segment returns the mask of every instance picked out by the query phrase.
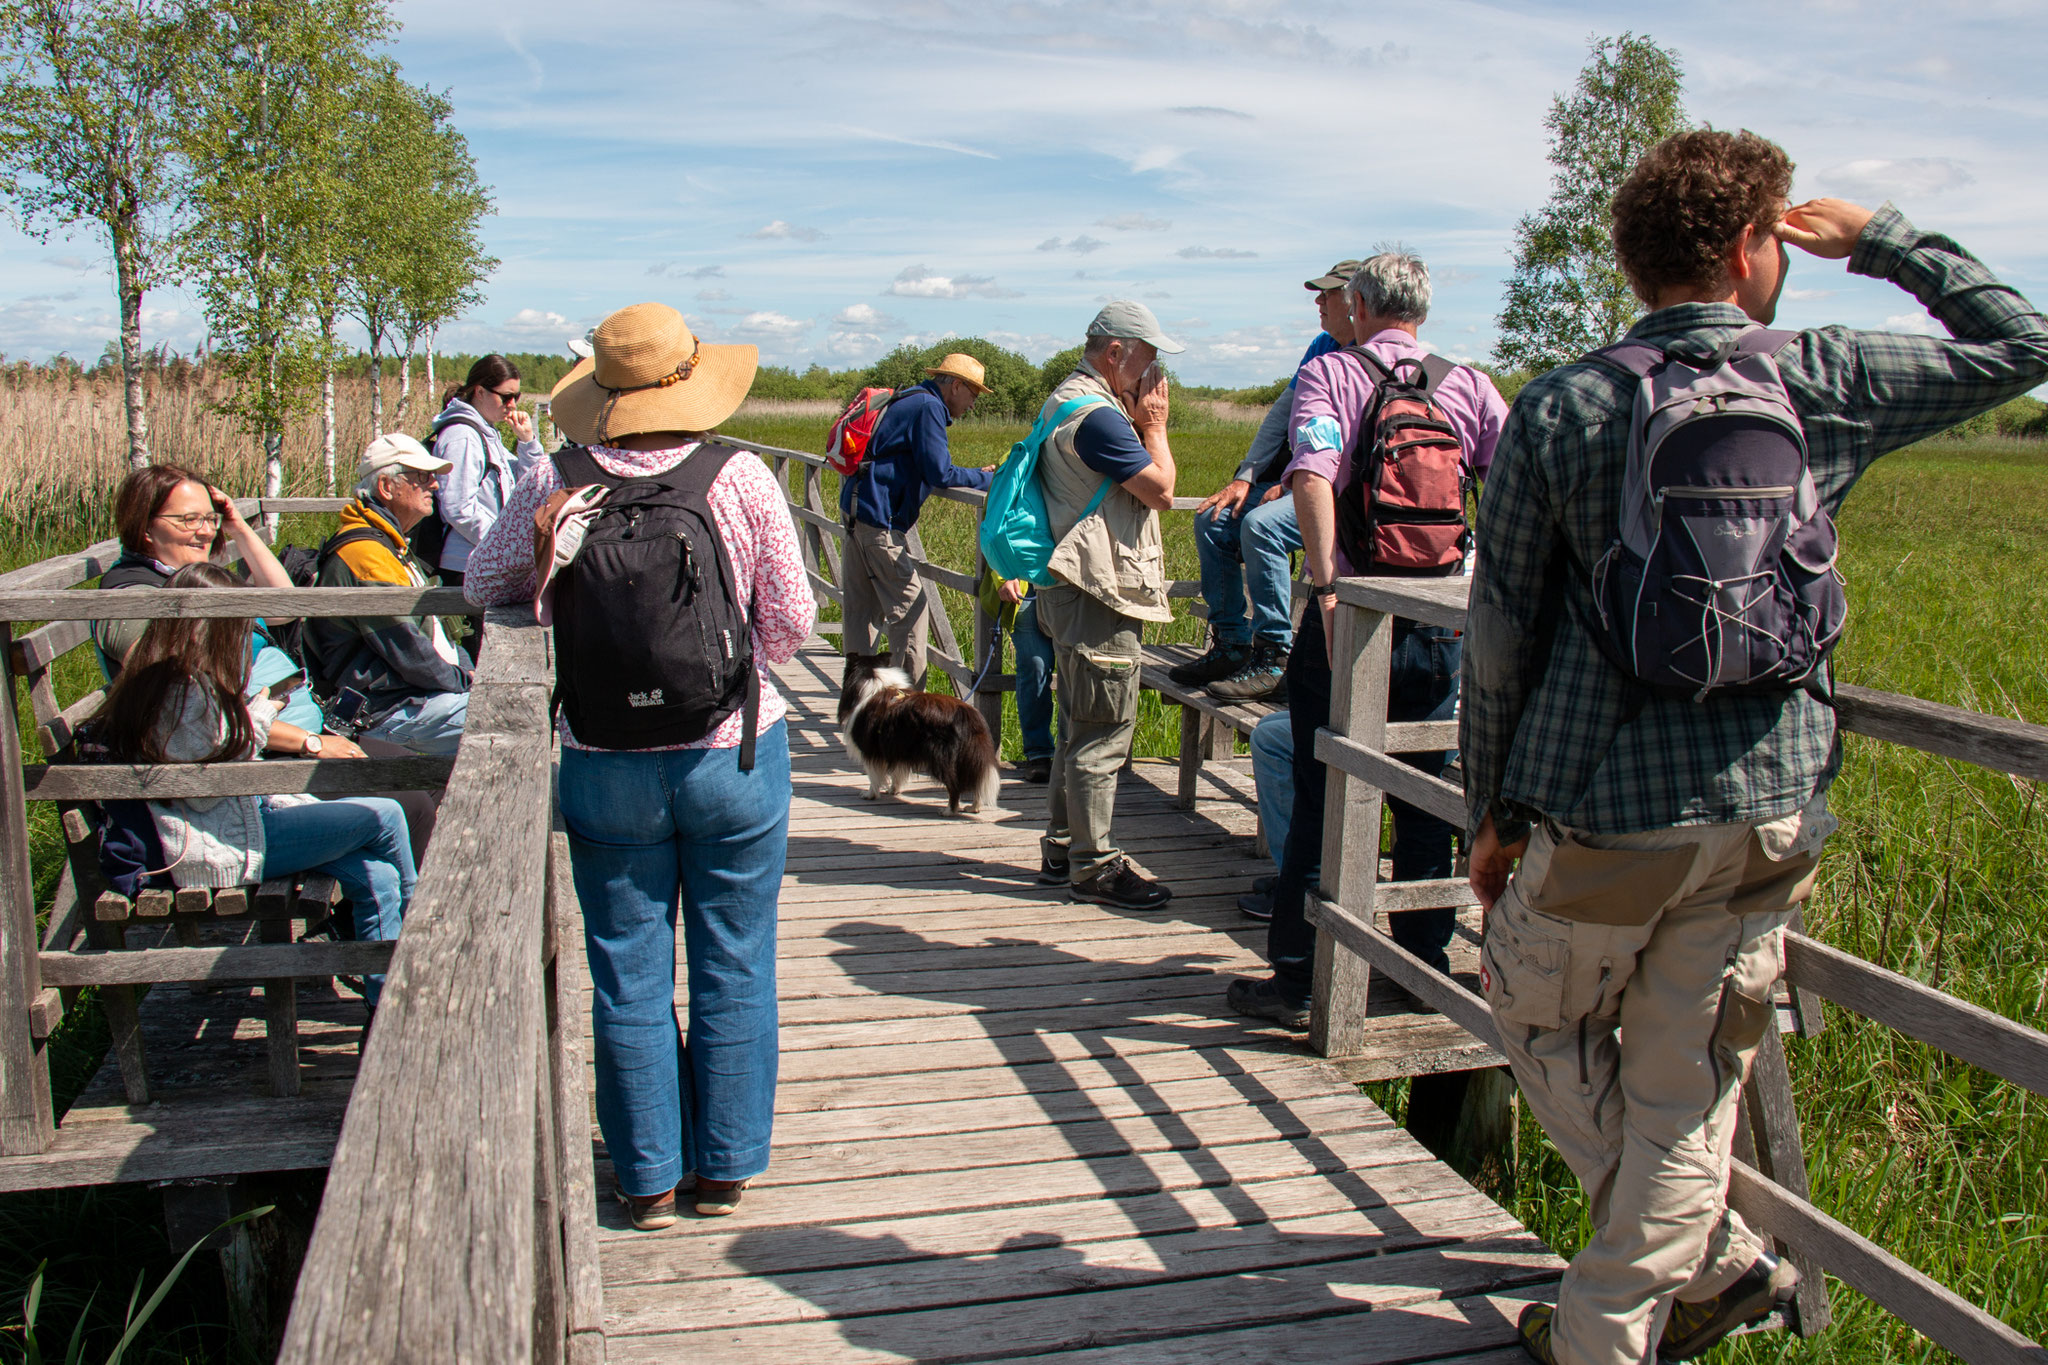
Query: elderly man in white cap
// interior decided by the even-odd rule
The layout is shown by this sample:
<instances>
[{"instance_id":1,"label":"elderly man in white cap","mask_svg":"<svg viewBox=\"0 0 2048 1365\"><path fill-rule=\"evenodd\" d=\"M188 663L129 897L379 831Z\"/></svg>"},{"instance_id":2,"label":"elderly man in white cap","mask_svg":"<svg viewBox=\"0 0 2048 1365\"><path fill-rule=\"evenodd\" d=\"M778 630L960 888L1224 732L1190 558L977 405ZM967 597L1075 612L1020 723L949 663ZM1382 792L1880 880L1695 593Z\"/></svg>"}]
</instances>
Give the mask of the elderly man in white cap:
<instances>
[{"instance_id":1,"label":"elderly man in white cap","mask_svg":"<svg viewBox=\"0 0 2048 1365\"><path fill-rule=\"evenodd\" d=\"M848 532L841 566L844 653L874 655L879 644L919 687L926 669L929 617L922 585L906 541L928 496L935 488L987 489L994 470L955 466L945 433L953 420L966 414L981 395L989 391L982 362L964 353L951 353L926 371L930 379L898 392L881 415L861 466L841 482L840 507Z\"/></svg>"},{"instance_id":2,"label":"elderly man in white cap","mask_svg":"<svg viewBox=\"0 0 2048 1365\"><path fill-rule=\"evenodd\" d=\"M1177 471L1167 438L1168 391L1157 355L1185 349L1164 335L1152 311L1137 302L1113 301L1089 323L1082 361L1045 401L1043 419L1074 399L1096 399L1071 413L1045 440L1038 470L1056 543L1049 567L1057 582L1037 593L1038 626L1054 645L1058 684L1059 738L1052 762L1041 881L1068 883L1073 899L1144 911L1164 907L1172 892L1131 868L1110 836L1118 773L1130 754L1138 708L1143 622L1171 620L1158 512L1171 508Z\"/></svg>"},{"instance_id":3,"label":"elderly man in white cap","mask_svg":"<svg viewBox=\"0 0 2048 1365\"><path fill-rule=\"evenodd\" d=\"M389 742L425 756L453 755L462 734L473 665L467 653L447 637L437 616L308 618L308 661L334 719L355 729L359 737ZM434 509L437 476L449 471L450 463L431 454L413 437L395 432L372 440L359 467L354 499L340 512L339 531L321 547L317 586L427 586L430 573L413 557L407 535Z\"/></svg>"}]
</instances>

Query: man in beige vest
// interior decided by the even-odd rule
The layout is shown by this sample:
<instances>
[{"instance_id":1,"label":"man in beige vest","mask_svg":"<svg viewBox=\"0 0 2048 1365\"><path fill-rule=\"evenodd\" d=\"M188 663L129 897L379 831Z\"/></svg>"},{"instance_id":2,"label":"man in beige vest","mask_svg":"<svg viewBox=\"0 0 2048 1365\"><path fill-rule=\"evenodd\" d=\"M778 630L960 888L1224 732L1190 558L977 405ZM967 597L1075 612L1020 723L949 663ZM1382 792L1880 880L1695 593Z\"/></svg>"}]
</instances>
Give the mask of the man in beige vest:
<instances>
[{"instance_id":1,"label":"man in beige vest","mask_svg":"<svg viewBox=\"0 0 2048 1365\"><path fill-rule=\"evenodd\" d=\"M1139 701L1142 624L1171 621L1158 512L1171 508L1177 472L1166 435L1168 391L1156 357L1185 349L1164 336L1153 313L1139 302L1115 301L1105 306L1088 327L1083 360L1047 399L1041 417L1077 397L1100 399L1076 411L1045 440L1038 469L1057 546L1049 565L1058 582L1037 592L1038 625L1055 647L1060 738L1052 760L1041 882L1068 882L1073 899L1141 910L1161 908L1172 892L1131 869L1110 835L1117 781L1131 750Z\"/></svg>"}]
</instances>

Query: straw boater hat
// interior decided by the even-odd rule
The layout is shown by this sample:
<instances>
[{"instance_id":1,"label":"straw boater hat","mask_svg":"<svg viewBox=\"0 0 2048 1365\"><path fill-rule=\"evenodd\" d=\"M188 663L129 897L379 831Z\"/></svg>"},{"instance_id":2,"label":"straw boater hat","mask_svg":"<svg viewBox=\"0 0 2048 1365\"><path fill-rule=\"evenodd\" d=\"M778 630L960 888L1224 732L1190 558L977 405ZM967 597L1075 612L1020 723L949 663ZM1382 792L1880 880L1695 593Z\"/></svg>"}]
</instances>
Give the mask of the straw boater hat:
<instances>
[{"instance_id":1,"label":"straw boater hat","mask_svg":"<svg viewBox=\"0 0 2048 1365\"><path fill-rule=\"evenodd\" d=\"M985 370L982 362L964 353L950 353L944 357L938 366L926 368L927 375L948 375L969 384L981 395L991 390L985 382Z\"/></svg>"},{"instance_id":2,"label":"straw boater hat","mask_svg":"<svg viewBox=\"0 0 2048 1365\"><path fill-rule=\"evenodd\" d=\"M579 362L553 389L550 400L553 420L571 440L584 445L599 444L636 433L709 430L730 416L745 398L758 368L758 348L752 345L711 345L700 343L678 311L659 303L641 303L611 313L592 333L593 358Z\"/></svg>"}]
</instances>

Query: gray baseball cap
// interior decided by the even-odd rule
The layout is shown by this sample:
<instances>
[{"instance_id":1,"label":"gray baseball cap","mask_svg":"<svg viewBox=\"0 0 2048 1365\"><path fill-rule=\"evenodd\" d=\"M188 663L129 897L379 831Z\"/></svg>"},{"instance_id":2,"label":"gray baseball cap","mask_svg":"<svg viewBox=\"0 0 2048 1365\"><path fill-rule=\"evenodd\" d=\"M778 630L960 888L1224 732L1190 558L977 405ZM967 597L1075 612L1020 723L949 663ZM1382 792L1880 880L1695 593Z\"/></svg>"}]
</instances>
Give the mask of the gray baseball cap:
<instances>
[{"instance_id":1,"label":"gray baseball cap","mask_svg":"<svg viewBox=\"0 0 2048 1365\"><path fill-rule=\"evenodd\" d=\"M1344 260L1335 264L1322 276L1304 281L1304 288L1318 292L1341 287L1347 284L1363 263L1357 260Z\"/></svg>"},{"instance_id":2,"label":"gray baseball cap","mask_svg":"<svg viewBox=\"0 0 2048 1365\"><path fill-rule=\"evenodd\" d=\"M1087 327L1086 336L1132 339L1146 342L1162 353L1175 354L1186 350L1183 345L1165 336L1155 314L1141 302L1116 300L1104 306Z\"/></svg>"}]
</instances>

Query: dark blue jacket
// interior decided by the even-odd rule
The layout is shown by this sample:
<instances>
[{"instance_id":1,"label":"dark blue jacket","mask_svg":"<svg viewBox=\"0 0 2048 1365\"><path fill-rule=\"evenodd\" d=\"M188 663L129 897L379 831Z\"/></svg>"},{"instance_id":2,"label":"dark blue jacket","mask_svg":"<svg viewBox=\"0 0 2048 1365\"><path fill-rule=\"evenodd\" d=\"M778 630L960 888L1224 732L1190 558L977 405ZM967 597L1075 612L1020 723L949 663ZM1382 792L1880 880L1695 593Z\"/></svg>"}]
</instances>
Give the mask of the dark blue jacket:
<instances>
[{"instance_id":1,"label":"dark blue jacket","mask_svg":"<svg viewBox=\"0 0 2048 1365\"><path fill-rule=\"evenodd\" d=\"M952 419L933 379L900 392L882 414L861 469L841 483L840 510L869 525L904 532L915 525L926 497L936 487L988 489L994 469L961 468L952 463L945 433Z\"/></svg>"}]
</instances>

